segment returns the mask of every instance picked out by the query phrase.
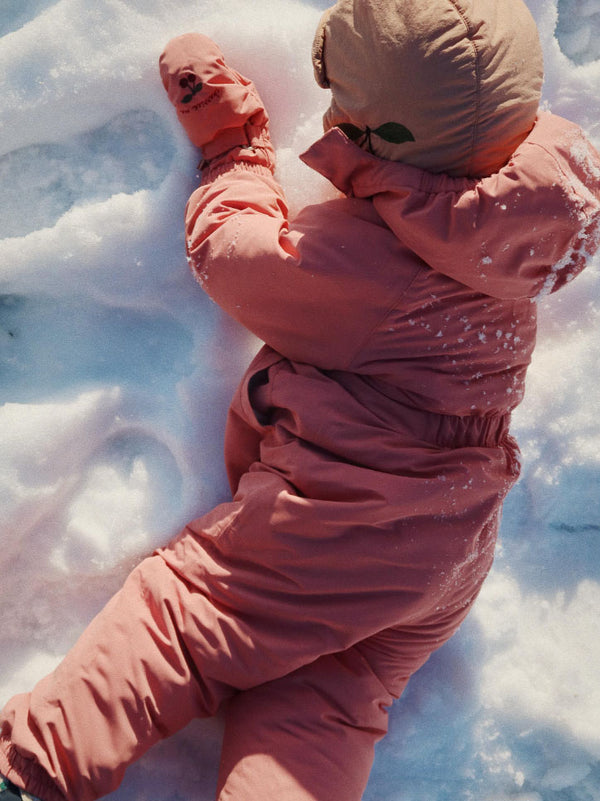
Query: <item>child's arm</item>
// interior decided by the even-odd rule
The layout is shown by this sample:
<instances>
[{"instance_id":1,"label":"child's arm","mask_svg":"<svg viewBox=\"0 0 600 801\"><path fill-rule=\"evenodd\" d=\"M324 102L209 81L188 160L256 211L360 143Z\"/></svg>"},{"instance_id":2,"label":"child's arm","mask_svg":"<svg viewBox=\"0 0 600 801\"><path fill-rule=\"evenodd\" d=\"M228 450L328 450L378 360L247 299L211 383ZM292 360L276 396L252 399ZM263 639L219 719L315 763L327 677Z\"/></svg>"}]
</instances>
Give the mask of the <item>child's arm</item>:
<instances>
[{"instance_id":1,"label":"child's arm","mask_svg":"<svg viewBox=\"0 0 600 801\"><path fill-rule=\"evenodd\" d=\"M349 255L358 245L364 247L359 219L347 240L327 248L322 235L314 236L300 225L290 231L286 201L281 188L273 176L274 160L268 132L268 118L252 83L227 67L217 46L204 36L192 34L171 41L160 60L163 82L192 143L202 148L203 162L202 184L191 196L186 211L186 243L191 268L205 291L230 315L284 356L325 368L344 368L360 345L363 337L382 315L381 296L396 289L382 282L376 272L388 266L374 264L371 275L355 281L345 273Z\"/></svg>"}]
</instances>

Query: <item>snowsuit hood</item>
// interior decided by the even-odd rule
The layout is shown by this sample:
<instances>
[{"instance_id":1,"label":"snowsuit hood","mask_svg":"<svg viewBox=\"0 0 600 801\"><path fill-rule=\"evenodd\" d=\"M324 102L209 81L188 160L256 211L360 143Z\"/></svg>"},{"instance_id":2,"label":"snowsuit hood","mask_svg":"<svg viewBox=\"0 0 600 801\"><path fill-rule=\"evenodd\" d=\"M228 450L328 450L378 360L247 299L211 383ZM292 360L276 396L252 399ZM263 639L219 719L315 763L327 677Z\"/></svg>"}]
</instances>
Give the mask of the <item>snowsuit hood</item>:
<instances>
[{"instance_id":1,"label":"snowsuit hood","mask_svg":"<svg viewBox=\"0 0 600 801\"><path fill-rule=\"evenodd\" d=\"M313 63L318 84L332 91L331 104L324 117L325 130L338 125L359 144L380 157L455 176L488 176L502 167L533 126L539 104L543 73L542 52L534 20L522 0L429 0L422 2L399 0L384 3L373 0L340 0L322 16L313 45Z\"/></svg>"}]
</instances>

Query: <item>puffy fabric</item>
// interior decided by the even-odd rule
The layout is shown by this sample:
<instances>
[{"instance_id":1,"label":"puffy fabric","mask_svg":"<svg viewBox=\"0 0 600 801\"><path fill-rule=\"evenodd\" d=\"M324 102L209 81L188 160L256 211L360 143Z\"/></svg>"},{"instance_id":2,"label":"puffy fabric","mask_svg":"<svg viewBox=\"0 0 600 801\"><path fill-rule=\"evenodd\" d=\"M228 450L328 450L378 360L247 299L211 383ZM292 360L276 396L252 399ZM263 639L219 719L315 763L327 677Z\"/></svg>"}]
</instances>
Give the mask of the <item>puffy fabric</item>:
<instances>
[{"instance_id":1,"label":"puffy fabric","mask_svg":"<svg viewBox=\"0 0 600 801\"><path fill-rule=\"evenodd\" d=\"M432 0L423 3L410 0L388 0L384 3L369 0L339 0L323 16L313 47L313 62L318 83L331 89L331 104L324 117L325 129L345 124L360 143L378 156L455 176L484 176L499 170L531 129L538 109L543 76L542 50L533 18L522 0Z\"/></svg>"}]
</instances>

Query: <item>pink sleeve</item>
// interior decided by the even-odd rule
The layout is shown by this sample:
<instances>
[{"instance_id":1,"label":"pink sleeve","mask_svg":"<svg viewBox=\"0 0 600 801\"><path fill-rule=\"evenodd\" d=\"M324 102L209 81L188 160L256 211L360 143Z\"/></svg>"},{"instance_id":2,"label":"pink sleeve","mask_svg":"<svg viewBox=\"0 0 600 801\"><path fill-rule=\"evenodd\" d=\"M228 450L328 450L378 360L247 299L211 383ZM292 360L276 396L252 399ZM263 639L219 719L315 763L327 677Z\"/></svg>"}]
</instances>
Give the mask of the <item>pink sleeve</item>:
<instances>
[{"instance_id":1,"label":"pink sleeve","mask_svg":"<svg viewBox=\"0 0 600 801\"><path fill-rule=\"evenodd\" d=\"M221 308L275 350L290 359L309 363L323 369L347 369L367 338L414 277L418 265L383 224L369 203L343 198L307 208L289 225L287 204L279 184L264 164L245 161L230 153L211 166L202 186L191 195L186 212L186 242L191 269L204 290Z\"/></svg>"},{"instance_id":2,"label":"pink sleeve","mask_svg":"<svg viewBox=\"0 0 600 801\"><path fill-rule=\"evenodd\" d=\"M277 349L281 349L281 341L290 325L289 318L291 311L285 297L295 296L296 304L310 292L311 277L301 270L296 236L289 233L288 210L281 188L266 165L230 161L211 170L201 186L190 197L186 210L186 245L191 269L203 289L225 311L261 339ZM295 308L294 316L302 315L301 310Z\"/></svg>"}]
</instances>

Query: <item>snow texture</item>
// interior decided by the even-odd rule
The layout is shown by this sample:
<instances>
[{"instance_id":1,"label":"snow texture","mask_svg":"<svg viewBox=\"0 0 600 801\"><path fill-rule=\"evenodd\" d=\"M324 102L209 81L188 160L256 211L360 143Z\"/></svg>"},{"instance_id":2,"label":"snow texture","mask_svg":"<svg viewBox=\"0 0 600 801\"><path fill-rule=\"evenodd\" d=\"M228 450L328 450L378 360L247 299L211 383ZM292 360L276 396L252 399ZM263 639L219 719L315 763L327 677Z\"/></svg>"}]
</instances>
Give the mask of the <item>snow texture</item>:
<instances>
[{"instance_id":1,"label":"snow texture","mask_svg":"<svg viewBox=\"0 0 600 801\"><path fill-rule=\"evenodd\" d=\"M313 30L328 0L220 0L3 0L0 9L0 496L0 699L26 689L56 663L138 560L227 494L221 454L224 417L229 396L257 343L221 314L193 282L185 260L182 224L183 206L197 179L195 153L180 130L157 77L157 57L172 35L198 29L218 40L234 66L255 79L271 112L280 176L294 208L329 192L323 181L299 162L296 155L320 134L327 94L314 85L309 56ZM523 477L507 501L495 568L472 614L460 633L419 672L391 714L390 736L380 744L365 801L600 801L600 454L598 342L600 323L599 261L559 294L542 299L539 341L524 402L513 422L523 453ZM550 109L579 123L598 148L600 139L600 0L530 0L545 51L544 101ZM129 772L114 801L213 798L222 724L217 720L196 723L158 747Z\"/></svg>"}]
</instances>

